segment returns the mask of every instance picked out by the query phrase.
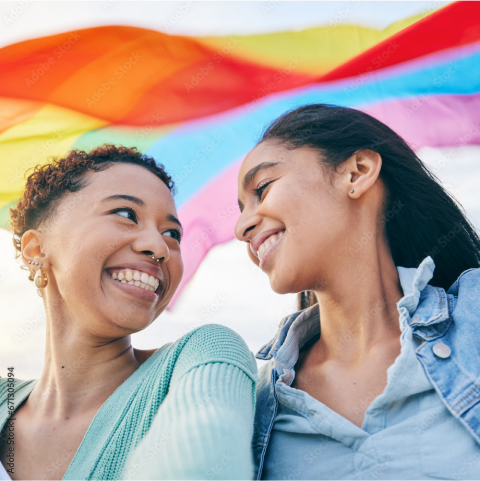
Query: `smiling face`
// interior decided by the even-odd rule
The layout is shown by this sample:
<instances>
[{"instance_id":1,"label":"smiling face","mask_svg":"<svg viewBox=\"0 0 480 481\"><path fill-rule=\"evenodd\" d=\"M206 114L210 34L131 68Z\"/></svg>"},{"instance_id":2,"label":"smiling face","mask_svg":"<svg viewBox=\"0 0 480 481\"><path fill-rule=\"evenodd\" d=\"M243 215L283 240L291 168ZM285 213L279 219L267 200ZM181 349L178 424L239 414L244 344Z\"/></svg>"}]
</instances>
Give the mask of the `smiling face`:
<instances>
[{"instance_id":1,"label":"smiling face","mask_svg":"<svg viewBox=\"0 0 480 481\"><path fill-rule=\"evenodd\" d=\"M348 168L354 163L347 161L337 173L328 173L320 164L319 153L311 148L303 147L291 150L278 142L267 141L261 143L251 151L242 164L239 175L239 203L242 213L237 223L235 232L237 239L247 242L249 256L269 277L272 289L279 294L295 293L307 290L318 291L335 273L339 263L348 261L347 253L355 240L355 224L358 220L360 201L356 204L349 191L356 177Z\"/></svg>"},{"instance_id":2,"label":"smiling face","mask_svg":"<svg viewBox=\"0 0 480 481\"><path fill-rule=\"evenodd\" d=\"M148 326L165 308L179 285L183 272L180 245L181 232L172 195L167 187L158 177L142 166L124 163L116 163L102 171L84 174L88 184L78 192L66 194L61 200L50 221L38 229L41 233L43 254L49 282L46 291L46 305L53 305L64 312L67 318L81 319L84 327L91 333L104 338L117 337L139 331ZM155 258L161 258L160 262L152 259L152 252ZM28 232L25 241L28 249Z\"/></svg>"}]
</instances>

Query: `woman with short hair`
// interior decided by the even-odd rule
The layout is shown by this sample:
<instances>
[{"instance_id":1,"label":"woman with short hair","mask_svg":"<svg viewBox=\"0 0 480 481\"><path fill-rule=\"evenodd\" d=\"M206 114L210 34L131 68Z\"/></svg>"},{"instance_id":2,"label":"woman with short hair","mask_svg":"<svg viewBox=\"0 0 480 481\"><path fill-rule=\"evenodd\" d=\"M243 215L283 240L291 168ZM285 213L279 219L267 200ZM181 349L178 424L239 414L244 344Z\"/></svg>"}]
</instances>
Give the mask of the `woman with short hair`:
<instances>
[{"instance_id":1,"label":"woman with short hair","mask_svg":"<svg viewBox=\"0 0 480 481\"><path fill-rule=\"evenodd\" d=\"M270 361L260 370L253 445L257 479L480 479L480 238L458 205L402 138L381 122L358 110L317 103L300 107L276 119L244 161L239 172L239 202L242 213L236 225L236 238L247 243L250 259L268 275L272 289L278 293L301 293L299 311L282 320L277 336L259 351L257 358Z\"/></svg>"},{"instance_id":2,"label":"woman with short hair","mask_svg":"<svg viewBox=\"0 0 480 481\"><path fill-rule=\"evenodd\" d=\"M0 379L0 430L4 428L0 448L0 459L12 479L243 479L252 476L251 444L256 364L243 339L228 328L217 325L203 326L156 350L140 351L131 346L130 335L146 328L164 311L181 281L183 270L180 245L182 233L172 194L173 182L162 166L134 149L106 145L88 152L73 150L66 157L36 168L28 178L23 198L11 212L17 254L43 298L47 316L45 362L40 378L35 381Z\"/></svg>"}]
</instances>

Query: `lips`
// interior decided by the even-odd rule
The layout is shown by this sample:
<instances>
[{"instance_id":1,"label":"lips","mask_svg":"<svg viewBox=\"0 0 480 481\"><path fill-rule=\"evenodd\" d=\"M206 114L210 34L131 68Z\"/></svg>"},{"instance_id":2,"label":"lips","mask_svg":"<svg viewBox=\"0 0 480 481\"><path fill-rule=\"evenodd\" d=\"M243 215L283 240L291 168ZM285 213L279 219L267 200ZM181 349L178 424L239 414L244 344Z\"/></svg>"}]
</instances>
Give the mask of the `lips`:
<instances>
[{"instance_id":1,"label":"lips","mask_svg":"<svg viewBox=\"0 0 480 481\"><path fill-rule=\"evenodd\" d=\"M250 248L253 254L257 257L258 257L258 251L261 244L269 237L280 232L285 231L285 229L280 227L278 228L270 229L259 233L251 240L250 244Z\"/></svg>"},{"instance_id":2,"label":"lips","mask_svg":"<svg viewBox=\"0 0 480 481\"><path fill-rule=\"evenodd\" d=\"M106 282L111 282L114 286L132 296L142 300L150 302L150 303L155 302L158 300L162 293L162 289L161 284L157 289L157 291L153 292L134 285L118 282L118 280L115 280L104 271L102 275L106 277Z\"/></svg>"},{"instance_id":3,"label":"lips","mask_svg":"<svg viewBox=\"0 0 480 481\"><path fill-rule=\"evenodd\" d=\"M254 255L259 259L261 269L265 263L267 259L280 241L285 233L285 229L278 228L276 229L271 229L260 233L256 236L252 240L250 244L250 248Z\"/></svg>"},{"instance_id":4,"label":"lips","mask_svg":"<svg viewBox=\"0 0 480 481\"><path fill-rule=\"evenodd\" d=\"M114 271L125 270L134 270L141 271L145 273L158 279L161 284L164 280L164 274L162 268L158 265L154 265L147 262L126 262L114 266L110 266L105 269L110 276Z\"/></svg>"},{"instance_id":5,"label":"lips","mask_svg":"<svg viewBox=\"0 0 480 481\"><path fill-rule=\"evenodd\" d=\"M157 300L162 292L164 292L166 287L166 280L162 268L158 265L153 265L147 262L126 262L114 266L110 266L104 269L107 278L122 290L134 296L151 302ZM129 271L131 272L143 273L142 275L156 281L151 288L152 290L147 290L148 280L145 286L138 285L140 286L135 285L133 279L126 284L125 279L121 283L118 279L115 279L116 273Z\"/></svg>"}]
</instances>

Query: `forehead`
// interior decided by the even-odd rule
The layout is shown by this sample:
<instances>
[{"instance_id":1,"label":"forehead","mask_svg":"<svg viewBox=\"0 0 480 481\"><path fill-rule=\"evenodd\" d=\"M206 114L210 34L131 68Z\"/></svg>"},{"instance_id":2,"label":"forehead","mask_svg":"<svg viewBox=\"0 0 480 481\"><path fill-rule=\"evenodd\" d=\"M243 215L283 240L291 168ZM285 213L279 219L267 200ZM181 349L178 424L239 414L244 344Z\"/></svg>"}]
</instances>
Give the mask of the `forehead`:
<instances>
[{"instance_id":1,"label":"forehead","mask_svg":"<svg viewBox=\"0 0 480 481\"><path fill-rule=\"evenodd\" d=\"M119 194L123 194L138 197L144 201L146 207L157 207L162 206L171 210L175 210L173 197L169 189L161 179L144 167L139 165L123 163L116 163L101 171L88 173L88 184L83 190L88 191L89 196L98 201L110 195Z\"/></svg>"},{"instance_id":2,"label":"forehead","mask_svg":"<svg viewBox=\"0 0 480 481\"><path fill-rule=\"evenodd\" d=\"M246 157L242 164L240 172L244 174L250 169L263 162L280 162L283 160L287 160L290 156L292 151L288 149L282 144L271 142L262 142L255 147Z\"/></svg>"},{"instance_id":3,"label":"forehead","mask_svg":"<svg viewBox=\"0 0 480 481\"><path fill-rule=\"evenodd\" d=\"M238 184L239 192L243 190L243 184L244 180L252 170L261 164L269 163L276 164L283 170L294 171L296 170L304 173L311 170L318 171L319 153L310 147L301 147L293 149L287 148L284 144L273 141L267 141L259 144L249 153L243 162L239 171Z\"/></svg>"},{"instance_id":4,"label":"forehead","mask_svg":"<svg viewBox=\"0 0 480 481\"><path fill-rule=\"evenodd\" d=\"M239 190L242 190L243 181L247 173L259 165L265 163L278 163L287 160L289 153L288 149L281 145L276 143L267 142L263 142L258 145L246 156L240 168L238 180L238 186Z\"/></svg>"}]
</instances>

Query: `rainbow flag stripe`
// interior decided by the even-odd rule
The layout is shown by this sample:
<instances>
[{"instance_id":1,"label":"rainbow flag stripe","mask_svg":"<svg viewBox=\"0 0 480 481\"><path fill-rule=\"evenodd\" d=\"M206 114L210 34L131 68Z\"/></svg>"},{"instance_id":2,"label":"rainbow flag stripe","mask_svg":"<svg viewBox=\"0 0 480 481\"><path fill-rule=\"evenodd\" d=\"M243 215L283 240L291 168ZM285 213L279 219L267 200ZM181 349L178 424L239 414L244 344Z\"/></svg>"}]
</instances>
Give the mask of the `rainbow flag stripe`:
<instances>
[{"instance_id":1,"label":"rainbow flag stripe","mask_svg":"<svg viewBox=\"0 0 480 481\"><path fill-rule=\"evenodd\" d=\"M248 36L214 37L184 37L135 27L119 26L96 27L28 40L0 49L0 68L2 75L0 86L0 223L7 226L8 210L21 196L27 170L73 148L90 149L105 142L137 147L162 162L173 176L178 188L177 204L185 232L183 255L186 268L182 286L189 280L210 248L233 238L233 228L239 213L236 198L236 177L241 160L255 144L266 124L288 109L314 102L331 103L359 108L382 120L405 138L413 148L480 144L480 4L476 2L456 2L433 12L400 21L381 31L353 25L336 25L300 31Z\"/></svg>"}]
</instances>

